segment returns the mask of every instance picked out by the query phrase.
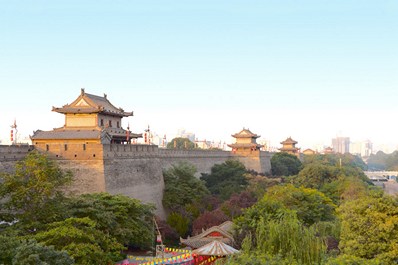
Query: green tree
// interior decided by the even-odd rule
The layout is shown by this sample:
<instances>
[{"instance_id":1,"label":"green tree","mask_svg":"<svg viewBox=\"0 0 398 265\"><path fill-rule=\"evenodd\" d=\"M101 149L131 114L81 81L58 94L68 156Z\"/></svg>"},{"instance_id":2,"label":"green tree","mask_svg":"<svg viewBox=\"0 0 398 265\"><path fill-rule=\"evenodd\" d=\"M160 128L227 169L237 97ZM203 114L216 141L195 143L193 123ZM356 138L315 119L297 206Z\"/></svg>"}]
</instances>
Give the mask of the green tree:
<instances>
[{"instance_id":1,"label":"green tree","mask_svg":"<svg viewBox=\"0 0 398 265\"><path fill-rule=\"evenodd\" d=\"M264 219L266 221L279 219L289 211L293 211L296 213L298 220L308 227L318 222L325 221L331 221L335 220L335 206L329 198L317 190L304 188L303 187L297 188L292 185L287 185L285 186L276 186L269 188L263 198L251 207L245 210L243 215L235 219L237 241L239 242L249 233L254 234L259 224L260 220Z\"/></svg>"},{"instance_id":2,"label":"green tree","mask_svg":"<svg viewBox=\"0 0 398 265\"><path fill-rule=\"evenodd\" d=\"M297 212L297 217L306 225L310 225L322 221L330 221L335 219L335 206L330 198L326 196L321 192L315 189L304 188L304 187L297 188L290 184L283 186L275 186L268 189L266 194L263 199L264 201L273 200L278 201L283 204L287 208Z\"/></svg>"},{"instance_id":3,"label":"green tree","mask_svg":"<svg viewBox=\"0 0 398 265\"><path fill-rule=\"evenodd\" d=\"M222 200L226 200L230 198L231 195L235 193L239 193L244 190L248 186L248 182L245 176L247 171L244 165L240 162L236 160L228 160L221 164L215 164L211 169L211 174L202 174L201 179L205 181L207 187L211 193L215 195L220 196Z\"/></svg>"},{"instance_id":4,"label":"green tree","mask_svg":"<svg viewBox=\"0 0 398 265\"><path fill-rule=\"evenodd\" d=\"M338 257L334 257L327 260L326 265L384 265L387 264L377 259L368 260L366 259L348 255L342 254L344 255L339 255Z\"/></svg>"},{"instance_id":5,"label":"green tree","mask_svg":"<svg viewBox=\"0 0 398 265\"><path fill-rule=\"evenodd\" d=\"M345 154L322 154L310 155L304 156L304 166L308 164L315 163L339 167L349 167L358 168L362 170L366 170L367 166L362 159L358 156L347 153Z\"/></svg>"},{"instance_id":6,"label":"green tree","mask_svg":"<svg viewBox=\"0 0 398 265\"><path fill-rule=\"evenodd\" d=\"M341 239L339 247L344 254L350 255L366 259L371 259L378 258L386 264L396 264L398 261L398 204L397 200L389 196L380 196L380 194L370 193L369 196L364 196L357 199L344 202L338 209L342 224Z\"/></svg>"},{"instance_id":7,"label":"green tree","mask_svg":"<svg viewBox=\"0 0 398 265\"><path fill-rule=\"evenodd\" d=\"M294 183L300 185L310 188L320 189L324 184L329 183L338 179L338 173L339 169L337 167L326 164L316 163L308 164L301 170L296 178L294 178Z\"/></svg>"},{"instance_id":8,"label":"green tree","mask_svg":"<svg viewBox=\"0 0 398 265\"><path fill-rule=\"evenodd\" d=\"M174 138L167 144L167 148L169 149L173 149L186 150L195 149L195 144L187 138L179 137L175 138Z\"/></svg>"},{"instance_id":9,"label":"green tree","mask_svg":"<svg viewBox=\"0 0 398 265\"><path fill-rule=\"evenodd\" d=\"M300 160L295 156L287 153L285 152L280 152L274 154L271 159L271 171L274 176L290 176L298 174L301 168L302 164Z\"/></svg>"},{"instance_id":10,"label":"green tree","mask_svg":"<svg viewBox=\"0 0 398 265\"><path fill-rule=\"evenodd\" d=\"M388 155L381 151L379 151L375 154L371 154L367 161L369 169L375 171L381 170L385 170L387 169L387 165Z\"/></svg>"},{"instance_id":11,"label":"green tree","mask_svg":"<svg viewBox=\"0 0 398 265\"><path fill-rule=\"evenodd\" d=\"M48 157L37 152L31 152L24 159L16 164L15 173L11 174L2 174L0 181L0 198L2 203L1 208L8 218L2 219L14 220L18 220L18 224L26 225L28 229L39 229L43 224L57 220L58 215L63 211L59 209L65 186L72 182L72 173L63 171L54 161L49 159Z\"/></svg>"},{"instance_id":12,"label":"green tree","mask_svg":"<svg viewBox=\"0 0 398 265\"><path fill-rule=\"evenodd\" d=\"M196 168L192 165L184 162L178 164L171 167L163 172L165 186L164 190L163 199L163 205L167 208L175 211L184 207L196 201L198 201L208 194L209 192L202 181L195 177L196 172Z\"/></svg>"},{"instance_id":13,"label":"green tree","mask_svg":"<svg viewBox=\"0 0 398 265\"><path fill-rule=\"evenodd\" d=\"M153 238L152 224L153 220L153 212L154 206L143 204L138 200L122 195L113 195L106 193L95 193L93 194L85 194L69 199L68 206L69 215L78 218L88 217L92 220L96 222L96 228L109 235L117 239L118 242L127 245L133 245L137 247L146 247L151 246Z\"/></svg>"},{"instance_id":14,"label":"green tree","mask_svg":"<svg viewBox=\"0 0 398 265\"><path fill-rule=\"evenodd\" d=\"M75 264L73 259L64 251L59 251L55 250L53 246L46 246L39 244L33 240L28 240L20 245L15 251L15 255L13 258L12 263L7 263L14 265L47 265L51 264L64 265L70 265Z\"/></svg>"},{"instance_id":15,"label":"green tree","mask_svg":"<svg viewBox=\"0 0 398 265\"><path fill-rule=\"evenodd\" d=\"M106 234L96 228L96 223L87 217L83 218L69 218L60 222L55 222L48 225L48 230L37 233L34 237L37 241L49 246L54 246L55 249L61 251L65 251L74 259L77 264L103 264L105 265L120 260L122 257L120 253L125 248L108 234Z\"/></svg>"},{"instance_id":16,"label":"green tree","mask_svg":"<svg viewBox=\"0 0 398 265\"><path fill-rule=\"evenodd\" d=\"M292 211L286 211L285 214L273 219L268 219L261 218L256 226L255 239L254 241L250 233L244 241L241 254L237 256L226 264L240 264L309 264L307 265L321 264L326 254L326 246L323 239L317 236L317 231L312 227L306 227L297 219L296 214Z\"/></svg>"},{"instance_id":17,"label":"green tree","mask_svg":"<svg viewBox=\"0 0 398 265\"><path fill-rule=\"evenodd\" d=\"M187 217L178 212L172 212L168 215L167 220L167 224L168 224L173 228L177 231L176 232L181 236L179 237L183 237L187 236L190 228L190 219Z\"/></svg>"},{"instance_id":18,"label":"green tree","mask_svg":"<svg viewBox=\"0 0 398 265\"><path fill-rule=\"evenodd\" d=\"M21 244L21 240L14 235L9 233L5 233L3 230L0 236L0 264L10 265L12 262L13 257L16 255L16 250Z\"/></svg>"}]
</instances>

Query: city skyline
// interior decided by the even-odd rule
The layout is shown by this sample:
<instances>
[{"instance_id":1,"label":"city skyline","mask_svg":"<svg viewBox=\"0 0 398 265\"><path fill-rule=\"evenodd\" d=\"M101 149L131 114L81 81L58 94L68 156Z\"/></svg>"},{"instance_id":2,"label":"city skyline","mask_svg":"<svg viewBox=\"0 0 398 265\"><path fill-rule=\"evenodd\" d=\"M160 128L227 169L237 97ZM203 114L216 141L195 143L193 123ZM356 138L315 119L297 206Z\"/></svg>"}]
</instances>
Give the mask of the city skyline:
<instances>
[{"instance_id":1,"label":"city skyline","mask_svg":"<svg viewBox=\"0 0 398 265\"><path fill-rule=\"evenodd\" d=\"M83 86L88 93L100 95L106 93L113 104L135 113L122 124L125 128L129 122L132 132L143 132L149 125L153 131L170 139L180 127L194 133L200 139L232 141L231 135L245 127L277 145L289 136L298 141L301 148L312 148L317 145L332 145L332 139L338 136L348 137L355 142L369 140L377 147L384 145L393 150L398 146L392 119L398 112L397 104L398 64L397 51L394 46L398 37L394 33L398 23L396 16L397 4L392 1L335 1L327 4L320 1L280 1L226 2L202 1L198 4L179 1L152 2L122 1L110 4L92 1L34 2L25 1L17 3L4 2L0 11L0 33L4 40L0 44L0 83L2 99L0 122L0 139L9 139L10 127L16 118L21 136L31 135L36 129L47 130L64 125L64 116L51 112L52 106L60 107L72 101Z\"/></svg>"}]
</instances>

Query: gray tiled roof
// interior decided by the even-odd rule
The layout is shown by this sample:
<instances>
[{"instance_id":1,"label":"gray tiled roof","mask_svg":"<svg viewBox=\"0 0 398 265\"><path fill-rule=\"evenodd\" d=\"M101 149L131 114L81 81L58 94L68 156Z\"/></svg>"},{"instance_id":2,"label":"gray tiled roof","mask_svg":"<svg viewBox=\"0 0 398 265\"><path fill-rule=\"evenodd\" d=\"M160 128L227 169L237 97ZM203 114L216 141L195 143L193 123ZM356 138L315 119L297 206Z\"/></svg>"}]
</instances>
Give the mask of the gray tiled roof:
<instances>
[{"instance_id":1,"label":"gray tiled roof","mask_svg":"<svg viewBox=\"0 0 398 265\"><path fill-rule=\"evenodd\" d=\"M103 97L91 94L85 93L83 88L82 91L78 98L70 104L67 104L60 108L53 107L53 111L61 113L102 113L119 116L131 116L134 114L131 112L125 112L122 108L118 108L111 104L106 95L103 96ZM77 105L82 99L89 104L84 106Z\"/></svg>"},{"instance_id":2,"label":"gray tiled roof","mask_svg":"<svg viewBox=\"0 0 398 265\"><path fill-rule=\"evenodd\" d=\"M46 139L100 139L101 135L101 131L95 130L63 130L45 131L37 130L39 131L35 131L32 137L33 140Z\"/></svg>"},{"instance_id":3,"label":"gray tiled roof","mask_svg":"<svg viewBox=\"0 0 398 265\"><path fill-rule=\"evenodd\" d=\"M261 136L253 133L248 129L244 129L238 133L232 135L232 137L237 138L257 138Z\"/></svg>"}]
</instances>

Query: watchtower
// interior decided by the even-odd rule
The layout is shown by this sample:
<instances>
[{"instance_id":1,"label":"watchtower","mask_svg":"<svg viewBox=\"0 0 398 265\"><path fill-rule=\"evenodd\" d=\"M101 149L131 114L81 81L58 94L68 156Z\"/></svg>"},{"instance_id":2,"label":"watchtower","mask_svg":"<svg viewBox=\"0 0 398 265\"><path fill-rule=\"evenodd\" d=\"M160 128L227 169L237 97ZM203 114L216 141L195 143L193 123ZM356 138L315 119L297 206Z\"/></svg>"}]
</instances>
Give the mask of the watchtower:
<instances>
[{"instance_id":1,"label":"watchtower","mask_svg":"<svg viewBox=\"0 0 398 265\"><path fill-rule=\"evenodd\" d=\"M294 140L290 137L289 136L286 140L281 142L282 146L282 148L278 149L282 152L286 152L293 155L299 156L299 152L300 148L298 148L295 146L298 142Z\"/></svg>"},{"instance_id":2,"label":"watchtower","mask_svg":"<svg viewBox=\"0 0 398 265\"><path fill-rule=\"evenodd\" d=\"M244 129L238 133L231 135L236 139L236 143L228 145L228 146L232 148L232 152L235 154L243 156L258 156L260 152L260 149L263 145L258 144L255 140L261 136L253 133L248 129Z\"/></svg>"},{"instance_id":3,"label":"watchtower","mask_svg":"<svg viewBox=\"0 0 398 265\"><path fill-rule=\"evenodd\" d=\"M84 89L81 89L81 93L71 104L67 104L62 107L53 107L52 111L54 111L65 115L65 123L63 127L53 129L52 131L48 131L36 130L31 138L33 145L39 149L45 149L49 152L49 145L60 144L66 149L68 144L83 144L83 149L88 144L93 144L130 143L133 138L143 137L141 134L135 134L130 132L129 128L123 129L121 125L121 121L123 117L133 116L133 112L126 112L121 108L116 108L108 99L105 93L103 97L86 93Z\"/></svg>"}]
</instances>

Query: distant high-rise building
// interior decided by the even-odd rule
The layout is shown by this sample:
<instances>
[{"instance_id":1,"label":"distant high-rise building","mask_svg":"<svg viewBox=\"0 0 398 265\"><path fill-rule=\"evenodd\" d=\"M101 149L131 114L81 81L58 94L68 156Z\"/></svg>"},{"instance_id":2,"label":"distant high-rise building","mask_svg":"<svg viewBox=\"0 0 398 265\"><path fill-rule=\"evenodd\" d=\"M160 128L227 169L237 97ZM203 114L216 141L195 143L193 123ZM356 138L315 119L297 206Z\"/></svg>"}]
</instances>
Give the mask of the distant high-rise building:
<instances>
[{"instance_id":1,"label":"distant high-rise building","mask_svg":"<svg viewBox=\"0 0 398 265\"><path fill-rule=\"evenodd\" d=\"M371 141L370 140L366 140L366 141L355 142L350 144L350 153L354 154L359 155L362 157L369 157L371 153L372 155L373 149L373 145Z\"/></svg>"},{"instance_id":2,"label":"distant high-rise building","mask_svg":"<svg viewBox=\"0 0 398 265\"><path fill-rule=\"evenodd\" d=\"M332 140L332 144L333 150L335 153L339 153L343 154L351 152L350 151L350 138L348 137L337 137L333 139Z\"/></svg>"},{"instance_id":3,"label":"distant high-rise building","mask_svg":"<svg viewBox=\"0 0 398 265\"><path fill-rule=\"evenodd\" d=\"M196 141L195 140L195 134L190 132L188 132L184 129L179 129L176 136L179 137L183 138L187 138L192 142Z\"/></svg>"}]
</instances>

